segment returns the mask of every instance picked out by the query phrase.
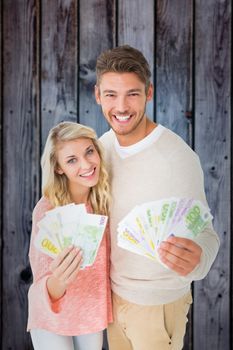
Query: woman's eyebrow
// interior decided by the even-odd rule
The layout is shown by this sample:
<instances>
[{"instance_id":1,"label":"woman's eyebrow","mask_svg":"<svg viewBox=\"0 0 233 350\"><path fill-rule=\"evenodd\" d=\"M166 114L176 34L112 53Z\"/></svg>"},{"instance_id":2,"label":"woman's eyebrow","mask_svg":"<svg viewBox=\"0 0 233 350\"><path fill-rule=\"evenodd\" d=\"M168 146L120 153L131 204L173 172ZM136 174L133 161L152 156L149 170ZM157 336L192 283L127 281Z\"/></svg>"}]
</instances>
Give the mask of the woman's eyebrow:
<instances>
[{"instance_id":1,"label":"woman's eyebrow","mask_svg":"<svg viewBox=\"0 0 233 350\"><path fill-rule=\"evenodd\" d=\"M66 156L66 158L71 158L76 156L74 155L70 155Z\"/></svg>"}]
</instances>

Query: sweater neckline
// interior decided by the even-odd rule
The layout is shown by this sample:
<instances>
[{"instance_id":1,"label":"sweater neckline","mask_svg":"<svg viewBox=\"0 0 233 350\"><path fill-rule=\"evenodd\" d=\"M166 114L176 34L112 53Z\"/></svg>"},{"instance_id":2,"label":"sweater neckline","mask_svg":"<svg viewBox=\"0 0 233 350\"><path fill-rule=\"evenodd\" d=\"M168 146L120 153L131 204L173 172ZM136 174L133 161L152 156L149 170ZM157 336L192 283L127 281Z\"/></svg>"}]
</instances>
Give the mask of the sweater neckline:
<instances>
[{"instance_id":1,"label":"sweater neckline","mask_svg":"<svg viewBox=\"0 0 233 350\"><path fill-rule=\"evenodd\" d=\"M113 130L112 131L114 138L114 148L119 157L122 159L128 158L145 150L148 148L158 140L162 134L165 129L161 124L158 124L146 137L134 144L129 146L121 146L118 141L116 136Z\"/></svg>"}]
</instances>

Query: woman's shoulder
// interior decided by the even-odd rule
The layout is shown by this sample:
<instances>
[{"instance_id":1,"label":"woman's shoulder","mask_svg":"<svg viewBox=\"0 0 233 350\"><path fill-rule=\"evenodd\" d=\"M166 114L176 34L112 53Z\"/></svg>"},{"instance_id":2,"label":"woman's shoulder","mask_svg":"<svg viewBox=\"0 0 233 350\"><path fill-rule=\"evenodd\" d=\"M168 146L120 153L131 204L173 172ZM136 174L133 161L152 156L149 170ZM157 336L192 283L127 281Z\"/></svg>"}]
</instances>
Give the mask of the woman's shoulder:
<instances>
[{"instance_id":1,"label":"woman's shoulder","mask_svg":"<svg viewBox=\"0 0 233 350\"><path fill-rule=\"evenodd\" d=\"M49 200L46 197L42 196L35 206L33 212L33 219L37 221L41 219L45 214L45 212L52 209L53 207Z\"/></svg>"}]
</instances>

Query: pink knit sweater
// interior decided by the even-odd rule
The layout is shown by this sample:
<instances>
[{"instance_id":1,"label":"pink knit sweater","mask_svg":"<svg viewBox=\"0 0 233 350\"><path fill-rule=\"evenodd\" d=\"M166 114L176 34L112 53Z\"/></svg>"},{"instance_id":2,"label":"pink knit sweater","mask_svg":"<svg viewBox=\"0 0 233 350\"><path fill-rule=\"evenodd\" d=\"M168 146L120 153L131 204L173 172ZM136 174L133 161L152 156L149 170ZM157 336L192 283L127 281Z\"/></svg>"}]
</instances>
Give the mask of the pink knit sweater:
<instances>
[{"instance_id":1,"label":"pink knit sweater","mask_svg":"<svg viewBox=\"0 0 233 350\"><path fill-rule=\"evenodd\" d=\"M46 280L51 274L48 267L53 259L36 249L33 242L38 230L37 224L43 217L46 211L53 208L46 198L42 197L35 207L33 213L33 219L31 240L30 244L29 257L33 275L33 283L30 288L28 294L29 310L27 330L34 329L44 329L58 334L71 336L98 332L106 328L108 324L112 319L111 298L109 276L109 233L107 228L100 246L95 262L92 266L80 271L76 281L71 284L67 289L65 295L56 302L52 302L49 296L46 286Z\"/></svg>"}]
</instances>

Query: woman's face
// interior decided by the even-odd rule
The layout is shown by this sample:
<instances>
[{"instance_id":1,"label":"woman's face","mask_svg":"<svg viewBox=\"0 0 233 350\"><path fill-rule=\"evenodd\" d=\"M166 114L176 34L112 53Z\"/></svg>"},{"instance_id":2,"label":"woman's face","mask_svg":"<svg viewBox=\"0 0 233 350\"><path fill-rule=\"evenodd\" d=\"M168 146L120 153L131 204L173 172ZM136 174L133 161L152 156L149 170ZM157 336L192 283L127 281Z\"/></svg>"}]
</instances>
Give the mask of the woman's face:
<instances>
[{"instance_id":1,"label":"woman's face","mask_svg":"<svg viewBox=\"0 0 233 350\"><path fill-rule=\"evenodd\" d=\"M100 165L100 158L98 153L91 139L82 138L74 140L60 143L57 148L57 153L56 151L58 166L56 170L58 174L65 174L68 180L69 187L74 189L78 184L77 188L82 192L86 189L90 190L89 189L97 184L99 179Z\"/></svg>"}]
</instances>

